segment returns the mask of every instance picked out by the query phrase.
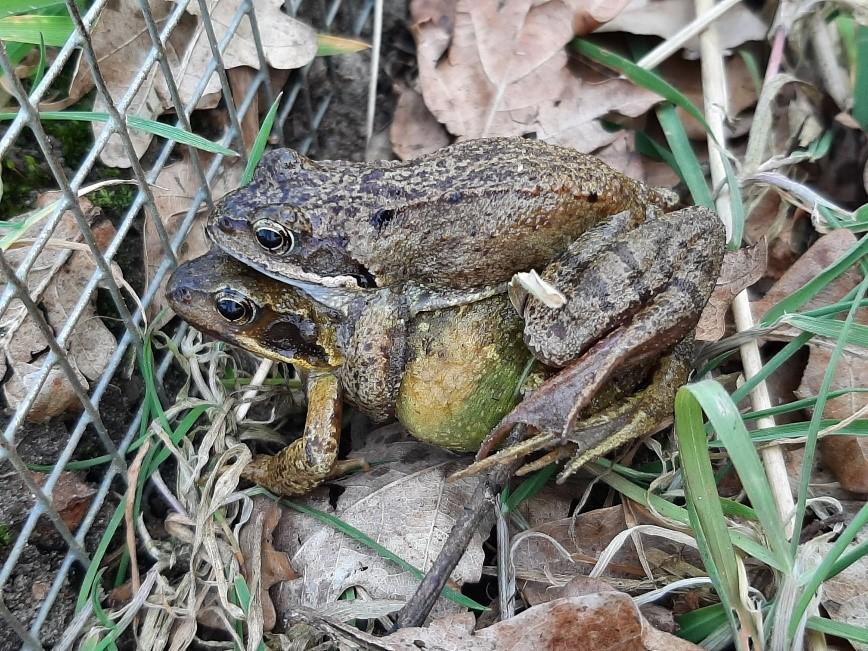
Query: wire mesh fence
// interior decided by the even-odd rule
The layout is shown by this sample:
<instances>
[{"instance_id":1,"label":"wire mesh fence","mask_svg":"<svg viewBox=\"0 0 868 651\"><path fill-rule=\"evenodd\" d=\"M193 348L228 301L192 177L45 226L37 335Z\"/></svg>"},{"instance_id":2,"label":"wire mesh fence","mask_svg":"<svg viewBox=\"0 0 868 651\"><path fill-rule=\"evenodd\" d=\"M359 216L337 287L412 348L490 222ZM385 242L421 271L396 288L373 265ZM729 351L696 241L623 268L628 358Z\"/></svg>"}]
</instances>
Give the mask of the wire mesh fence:
<instances>
[{"instance_id":1,"label":"wire mesh fence","mask_svg":"<svg viewBox=\"0 0 868 651\"><path fill-rule=\"evenodd\" d=\"M197 212L213 206L211 187L225 162L222 154L201 158L193 148L168 139L142 157L131 134L134 103L142 88L159 79L175 109L170 123L191 132L193 113L216 78L227 125L214 139L245 157L241 124L260 99L267 106L282 89L283 94L274 134L290 134L288 144L303 152L316 146L317 130L334 97L330 84L309 84L310 65L291 71L283 89L272 84L253 1L177 0L157 16L153 0L132 0L142 31L129 37L148 38L148 46L124 93L111 92L91 36L95 23L111 0L64 1L75 30L28 93L16 68L14 44L0 41L0 68L17 114L2 126L1 161L19 160L23 141L30 150L25 159L48 171L55 191L41 206L16 223L29 227L22 237L3 239L0 268L4 284L0 300L0 341L4 355L4 415L0 453L5 467L0 525L3 564L0 573L0 648L57 648L61 638L69 644L85 621L73 613L76 585L91 563L94 545L105 527L111 495L125 491L127 452L140 426L135 407L139 392L123 389L137 383L130 361L141 347L145 316L158 297L162 279L171 271ZM78 58L95 88L94 101L102 105L105 121L95 128L93 142L74 165L61 154L66 142L40 112L52 89L61 83ZM83 196L91 190L102 152L111 141L128 158L134 191L106 230L98 228ZM287 0L284 9L321 32L363 33L369 21L374 0L306 2ZM191 15L197 16L208 55L185 102L170 60L170 38ZM162 171L183 152L192 168L189 206L170 233L160 216L153 188ZM252 39L257 61L242 94L234 95L223 53L238 38ZM152 229L159 244L159 258L148 265L135 299L127 278L140 239L145 228ZM108 462L89 468L86 496L67 472L71 459L99 455ZM75 283L58 283L57 275L72 256L83 256ZM8 193L17 184L16 166L5 163L3 183ZM14 366L11 352L26 339L30 344L22 365ZM97 319L109 322L109 329L100 334L83 327ZM212 21L212 12L217 4L231 4L232 11ZM157 363L157 378L165 376L171 360L169 354ZM104 355L104 363L87 368L89 357L80 351ZM60 300L58 309L46 308L47 293ZM71 396L76 414L71 417L62 396ZM96 341L107 332L112 339L107 347ZM8 223L17 213L0 215ZM130 402L126 410L114 411L124 402Z\"/></svg>"}]
</instances>

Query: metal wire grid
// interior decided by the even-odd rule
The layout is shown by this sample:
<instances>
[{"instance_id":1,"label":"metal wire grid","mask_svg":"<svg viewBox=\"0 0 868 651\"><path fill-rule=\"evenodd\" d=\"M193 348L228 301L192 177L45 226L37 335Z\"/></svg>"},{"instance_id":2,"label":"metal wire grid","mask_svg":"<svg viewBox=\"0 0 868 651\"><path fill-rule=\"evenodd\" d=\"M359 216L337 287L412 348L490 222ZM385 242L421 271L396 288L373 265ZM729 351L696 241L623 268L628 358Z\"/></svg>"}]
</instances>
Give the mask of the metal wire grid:
<instances>
[{"instance_id":1,"label":"metal wire grid","mask_svg":"<svg viewBox=\"0 0 868 651\"><path fill-rule=\"evenodd\" d=\"M126 93L116 102L110 97L87 34L108 0L95 0L83 17L73 0L65 0L76 29L29 97L16 77L2 40L0 44L0 65L21 108L0 141L0 160L6 155L25 126L30 127L63 196L16 270L0 250L0 272L7 281L0 297L0 315L4 315L14 298L21 301L51 348L32 387L11 418L0 439L0 458L11 464L32 495L35 502L0 571L0 616L20 636L24 649L42 649L39 634L74 563L87 568L91 561L83 542L118 475L125 479L127 469L124 454L138 430L140 417L136 417L117 446L112 441L99 415L99 403L130 346L141 348L142 311L151 304L163 277L175 266L177 250L185 238L202 203L213 206L209 186L224 158L216 155L205 169L193 151L189 157L199 182L197 192L174 237L169 237L158 215L150 187L167 162L176 144L167 140L149 170L144 169L136 156L123 115L155 64L160 67L174 105L178 108L176 126L190 130L189 118L213 73L218 75L231 122L221 142L245 156L239 125L262 85L269 102L273 100L263 48L251 0L238 0L238 8L219 42L209 16L209 0L196 0L212 55L189 104L183 105L166 56L165 45L192 0L176 0L174 9L159 29L146 0L138 0L152 46ZM60 161L55 157L35 109L76 49L80 49L110 116L71 179L67 176ZM65 211L71 211L97 265L60 332L55 333L27 291L26 279ZM56 365L62 369L84 408L53 468L41 487L36 485L16 449L15 437L49 372ZM116 234L104 252L99 249L76 197L111 135L120 134L138 185L137 195L117 226ZM10 612L1 595L41 516L47 517L69 548L29 629ZM99 285L108 290L124 325L124 333L111 360L90 393L80 384L63 348ZM88 426L92 427L112 460L77 531L70 531L51 501L52 491ZM136 310L131 313L109 266L139 213L152 221L162 245L163 258ZM307 136L295 147L306 153L333 97L330 91L315 101L306 83L308 67L294 73L277 117L279 135L290 116L307 124ZM245 19L249 21L259 60L259 71L239 104L234 100L222 61L223 52ZM374 0L365 0L357 4L335 0L317 3L318 29L328 32L341 11L352 13L354 34L360 33L368 20ZM158 379L162 379L172 359L167 354L158 365ZM288 12L294 16L301 6L301 0L286 0ZM74 639L76 631L69 631L64 639ZM76 621L81 627L85 620L79 616Z\"/></svg>"}]
</instances>

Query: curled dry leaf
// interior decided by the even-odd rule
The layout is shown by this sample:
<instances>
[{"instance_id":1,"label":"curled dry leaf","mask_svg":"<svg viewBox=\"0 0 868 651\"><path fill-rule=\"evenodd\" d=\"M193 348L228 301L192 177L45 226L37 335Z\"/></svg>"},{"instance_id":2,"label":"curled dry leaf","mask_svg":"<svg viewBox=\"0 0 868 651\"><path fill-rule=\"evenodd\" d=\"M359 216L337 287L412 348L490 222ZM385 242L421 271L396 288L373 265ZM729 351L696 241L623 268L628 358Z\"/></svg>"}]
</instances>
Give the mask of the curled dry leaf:
<instances>
[{"instance_id":1,"label":"curled dry leaf","mask_svg":"<svg viewBox=\"0 0 868 651\"><path fill-rule=\"evenodd\" d=\"M631 0L627 7L599 28L599 32L623 32L639 35L655 35L665 39L671 37L695 18L695 4L689 0ZM757 12L752 11L744 4L738 4L717 19L716 23L721 47L725 49L734 48L748 41L765 41L769 26ZM698 50L698 38L687 42L687 47L693 50Z\"/></svg>"},{"instance_id":2,"label":"curled dry leaf","mask_svg":"<svg viewBox=\"0 0 868 651\"><path fill-rule=\"evenodd\" d=\"M821 602L832 620L863 628L868 626L868 562L864 556L840 573L823 583L823 590L821 594ZM851 641L856 651L868 651L868 644L856 641ZM831 542L820 545L820 553L824 555L830 553L832 546ZM852 545L848 551L853 550L856 545Z\"/></svg>"},{"instance_id":3,"label":"curled dry leaf","mask_svg":"<svg viewBox=\"0 0 868 651\"><path fill-rule=\"evenodd\" d=\"M188 154L180 161L164 168L152 186L152 190L159 215L170 240L175 236L197 192L200 182ZM211 247L205 232L205 207L203 203L177 253L178 261L182 262L205 254ZM144 236L144 252L145 278L150 282L164 257L165 252L153 221L147 218ZM240 163L236 161L225 161L210 185L212 197L216 201L230 191L238 187L242 170ZM148 311L151 318L166 306L164 287L168 279L166 273ZM198 153L203 170L207 169L210 155Z\"/></svg>"},{"instance_id":4,"label":"curled dry leaf","mask_svg":"<svg viewBox=\"0 0 868 651\"><path fill-rule=\"evenodd\" d=\"M276 623L276 612L268 590L280 582L294 579L298 577L292 566L286 553L273 549L273 533L279 522L282 510L274 501L263 497L256 497L253 502L253 509L250 519L239 534L239 545L244 558L244 575L249 587L253 584L254 569L252 563L255 556L254 547L259 546L260 569L259 598L263 608L264 631L272 631ZM257 541L255 534L257 530L254 524L260 518L262 522L259 539Z\"/></svg>"},{"instance_id":5,"label":"curled dry leaf","mask_svg":"<svg viewBox=\"0 0 868 651\"><path fill-rule=\"evenodd\" d=\"M458 457L444 450L410 439L394 428L383 428L367 435L365 445L351 456L361 456L373 465L372 471L345 478L337 483L344 489L332 507L327 489L320 489L304 500L306 505L329 513L367 534L377 542L421 570L427 570L439 552L454 522L461 515L475 488L476 480L447 481L447 477L463 466ZM293 565L303 577L281 584L275 604L279 614L289 612L293 605L302 604L313 608L335 601L347 588L360 587L372 599L408 599L415 590L418 580L369 548L309 516L287 510L275 534L275 547L289 553ZM483 537L477 533L451 576L457 586L480 579L484 554L482 548ZM434 614L454 611L457 606L441 598L435 607Z\"/></svg>"},{"instance_id":6,"label":"curled dry leaf","mask_svg":"<svg viewBox=\"0 0 868 651\"><path fill-rule=\"evenodd\" d=\"M27 278L27 285L32 300L40 307L50 326L56 335L65 326L70 311L78 301L95 268L89 253L62 248L46 247L38 257ZM0 377L6 377L3 387L4 395L10 407L15 408L30 391L49 351L48 344L21 302L14 299L0 321ZM89 383L99 377L116 348L116 340L95 313L95 296L91 298L64 346L68 359L81 385L88 389ZM80 410L81 406L65 373L58 367L53 367L27 415L27 419L33 422L45 422L69 410ZM105 248L115 233L114 229L87 200L81 199L80 205L91 226L91 231L100 248ZM81 235L72 213L66 212L53 232L53 239L60 242L81 242ZM15 249L6 253L7 259L14 269L26 254L27 249ZM60 193L45 193L36 204L40 207L58 199ZM22 238L34 238L43 226L36 223Z\"/></svg>"},{"instance_id":7,"label":"curled dry leaf","mask_svg":"<svg viewBox=\"0 0 868 651\"><path fill-rule=\"evenodd\" d=\"M62 472L59 477L53 489L51 496L52 503L66 526L72 531L76 530L90 505L92 496L96 493L96 488L82 480L82 474L71 472ZM32 473L35 483L39 486L43 485L47 475L40 473Z\"/></svg>"},{"instance_id":8,"label":"curled dry leaf","mask_svg":"<svg viewBox=\"0 0 868 651\"><path fill-rule=\"evenodd\" d=\"M152 45L141 11L139 0L116 0L106 5L90 34L101 72L113 99L117 101L126 93L134 77L147 58ZM273 68L292 69L300 67L312 60L316 52L316 34L310 27L281 12L281 0L253 0L266 60ZM189 104L212 55L196 3L189 3L186 14L171 34L166 45L166 58L178 86L182 103ZM154 119L173 107L166 82L156 61L125 114ZM241 66L258 67L259 63L249 21L243 20L222 56L226 69ZM211 19L218 41L224 37L238 4L233 0L213 0L209 3ZM119 136L113 135L100 155L102 162L109 166L127 168L130 162ZM93 86L91 71L80 59L70 89L70 100L81 99ZM219 101L221 92L218 76L212 73L196 108L213 108ZM148 0L157 25L163 24L176 5L166 0ZM137 156L142 156L154 136L131 129L130 133ZM97 96L94 111L105 111L104 102ZM94 133L99 133L104 125L94 124Z\"/></svg>"},{"instance_id":9,"label":"curled dry leaf","mask_svg":"<svg viewBox=\"0 0 868 651\"><path fill-rule=\"evenodd\" d=\"M822 237L796 261L762 299L751 304L755 318L760 318L766 310L810 281L822 270L844 255L856 242L856 235L844 229L838 229ZM863 437L849 436L828 436L820 440L820 447L823 461L846 490L862 493L868 492L868 442ZM809 358L796 394L801 398L817 396L832 353L831 346L809 344ZM838 362L831 386L831 390L868 386L868 366L863 357L854 354L845 348ZM851 268L829 284L803 307L807 310L837 302L860 282L859 272ZM827 401L824 413L827 418L846 419L868 404L868 397L862 393L852 393ZM859 310L856 321L868 325L868 310Z\"/></svg>"},{"instance_id":10,"label":"curled dry leaf","mask_svg":"<svg viewBox=\"0 0 868 651\"><path fill-rule=\"evenodd\" d=\"M449 628L442 626L436 627L404 629L376 641L389 649L427 648L464 649L476 651L527 651L542 649L561 651L576 650L617 649L627 651L697 651L700 647L653 628L641 615L629 595L614 590L554 600L531 608L513 617L472 633L456 622Z\"/></svg>"},{"instance_id":11,"label":"curled dry leaf","mask_svg":"<svg viewBox=\"0 0 868 651\"><path fill-rule=\"evenodd\" d=\"M720 339L724 336L726 328L726 314L730 304L736 295L762 278L765 274L767 259L767 248L765 238L756 244L726 253L720 275L709 301L702 313L696 329L696 339L700 341L712 342Z\"/></svg>"},{"instance_id":12,"label":"curled dry leaf","mask_svg":"<svg viewBox=\"0 0 868 651\"><path fill-rule=\"evenodd\" d=\"M580 78L568 67L567 45L577 26L583 29L617 13L624 2L595 3L563 2L559 0L537 3L528 0L482 1L458 0L457 4L425 2L412 3L411 9L417 46L420 88L428 109L453 134L461 138L532 135L549 142L576 147L583 151L592 151L613 142L618 134L605 131L597 119L613 111L630 116L640 115L661 98L622 79L605 79L587 69ZM423 148L431 145L430 141L412 145Z\"/></svg>"},{"instance_id":13,"label":"curled dry leaf","mask_svg":"<svg viewBox=\"0 0 868 651\"><path fill-rule=\"evenodd\" d=\"M601 553L616 536L626 529L623 507L619 505L584 513L574 518L563 518L533 528L522 534L522 539L515 544L512 556L517 578L527 581L524 591L532 604L543 601L542 595L555 577L562 583L580 575L587 575L596 563ZM680 543L654 536L644 536L642 540L645 555L652 569L659 569L679 578L690 573L689 564L701 567L698 554ZM634 581L645 579L645 574L633 543L628 540L617 552L608 564L605 575L620 580ZM639 524L656 523L648 514L640 513ZM553 544L553 539L567 552L567 556Z\"/></svg>"}]
</instances>

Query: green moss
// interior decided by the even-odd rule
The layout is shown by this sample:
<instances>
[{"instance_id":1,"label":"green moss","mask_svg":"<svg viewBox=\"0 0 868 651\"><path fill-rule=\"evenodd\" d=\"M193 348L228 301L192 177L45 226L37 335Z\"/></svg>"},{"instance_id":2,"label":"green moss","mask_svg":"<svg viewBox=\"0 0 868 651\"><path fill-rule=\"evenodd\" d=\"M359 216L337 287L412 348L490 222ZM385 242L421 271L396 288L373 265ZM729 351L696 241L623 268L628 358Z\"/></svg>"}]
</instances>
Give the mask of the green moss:
<instances>
[{"instance_id":1,"label":"green moss","mask_svg":"<svg viewBox=\"0 0 868 651\"><path fill-rule=\"evenodd\" d=\"M124 212L132 203L134 199L136 190L135 186L129 185L118 185L103 188L92 193L89 196L90 201L96 206L108 212L118 215ZM107 174L105 176L117 176Z\"/></svg>"}]
</instances>

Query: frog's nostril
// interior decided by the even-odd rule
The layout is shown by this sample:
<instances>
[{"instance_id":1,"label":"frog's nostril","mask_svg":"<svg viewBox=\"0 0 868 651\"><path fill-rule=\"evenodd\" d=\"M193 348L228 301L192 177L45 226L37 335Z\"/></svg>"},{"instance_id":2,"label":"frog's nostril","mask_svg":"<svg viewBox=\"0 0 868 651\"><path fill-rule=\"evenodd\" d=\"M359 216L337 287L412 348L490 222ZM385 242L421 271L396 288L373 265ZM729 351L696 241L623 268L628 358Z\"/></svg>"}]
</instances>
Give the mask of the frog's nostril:
<instances>
[{"instance_id":1,"label":"frog's nostril","mask_svg":"<svg viewBox=\"0 0 868 651\"><path fill-rule=\"evenodd\" d=\"M170 301L177 304L182 304L189 305L192 300L192 293L188 288L181 286L176 287L169 287L167 294Z\"/></svg>"}]
</instances>

